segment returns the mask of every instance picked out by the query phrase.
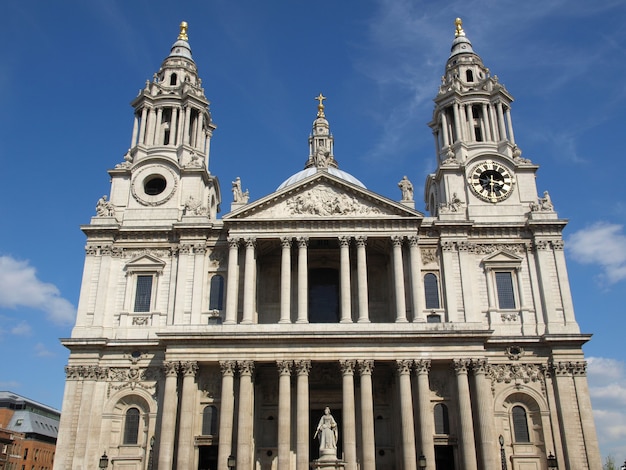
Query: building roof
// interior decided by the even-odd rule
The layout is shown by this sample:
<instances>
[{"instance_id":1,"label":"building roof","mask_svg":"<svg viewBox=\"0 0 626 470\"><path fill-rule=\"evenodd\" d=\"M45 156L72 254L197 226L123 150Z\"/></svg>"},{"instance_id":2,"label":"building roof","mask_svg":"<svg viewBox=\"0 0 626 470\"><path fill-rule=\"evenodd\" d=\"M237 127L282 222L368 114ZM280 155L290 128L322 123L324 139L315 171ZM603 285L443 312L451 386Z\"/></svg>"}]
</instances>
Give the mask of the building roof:
<instances>
[{"instance_id":1,"label":"building roof","mask_svg":"<svg viewBox=\"0 0 626 470\"><path fill-rule=\"evenodd\" d=\"M48 416L41 415L29 410L18 410L13 415L6 428L9 430L26 434L37 434L57 439L58 433L59 419L55 419Z\"/></svg>"}]
</instances>

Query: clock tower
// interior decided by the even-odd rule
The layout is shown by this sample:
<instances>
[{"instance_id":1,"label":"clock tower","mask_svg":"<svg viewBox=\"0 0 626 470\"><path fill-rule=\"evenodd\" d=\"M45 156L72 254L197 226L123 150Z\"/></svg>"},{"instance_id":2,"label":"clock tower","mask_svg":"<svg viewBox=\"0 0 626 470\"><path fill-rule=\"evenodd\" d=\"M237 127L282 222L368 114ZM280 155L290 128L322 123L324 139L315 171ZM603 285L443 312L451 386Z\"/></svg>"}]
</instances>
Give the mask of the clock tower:
<instances>
[{"instance_id":1,"label":"clock tower","mask_svg":"<svg viewBox=\"0 0 626 470\"><path fill-rule=\"evenodd\" d=\"M461 19L457 17L455 36L436 99L433 118L429 125L432 129L437 151L437 171L428 176L425 189L425 200L428 211L434 216L445 219L466 219L482 222L525 220L532 208L541 204L537 196L535 173L539 167L523 157L520 148L516 145L511 114L512 96L484 64L480 56L476 54L462 27Z\"/></svg>"}]
</instances>

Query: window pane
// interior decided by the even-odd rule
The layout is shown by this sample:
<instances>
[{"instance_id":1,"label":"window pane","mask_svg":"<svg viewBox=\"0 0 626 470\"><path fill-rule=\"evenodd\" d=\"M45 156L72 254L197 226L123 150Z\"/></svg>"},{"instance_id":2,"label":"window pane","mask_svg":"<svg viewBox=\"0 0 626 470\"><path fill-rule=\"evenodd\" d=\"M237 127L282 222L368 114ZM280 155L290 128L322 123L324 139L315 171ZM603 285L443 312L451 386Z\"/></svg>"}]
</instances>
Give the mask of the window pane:
<instances>
[{"instance_id":1,"label":"window pane","mask_svg":"<svg viewBox=\"0 0 626 470\"><path fill-rule=\"evenodd\" d=\"M137 408L131 408L127 410L126 415L124 430L123 444L134 445L138 443L138 437L139 425L140 413Z\"/></svg>"},{"instance_id":2,"label":"window pane","mask_svg":"<svg viewBox=\"0 0 626 470\"><path fill-rule=\"evenodd\" d=\"M526 411L523 407L519 406L514 406L512 412L515 442L530 442L527 422Z\"/></svg>"},{"instance_id":3,"label":"window pane","mask_svg":"<svg viewBox=\"0 0 626 470\"><path fill-rule=\"evenodd\" d=\"M496 280L496 285L498 297L499 309L515 309L515 301L513 287L512 276L512 272L495 272Z\"/></svg>"},{"instance_id":4,"label":"window pane","mask_svg":"<svg viewBox=\"0 0 626 470\"><path fill-rule=\"evenodd\" d=\"M437 278L434 274L430 273L425 275L424 279L424 283L426 306L427 309L436 309L440 308L438 286Z\"/></svg>"},{"instance_id":5,"label":"window pane","mask_svg":"<svg viewBox=\"0 0 626 470\"><path fill-rule=\"evenodd\" d=\"M203 413L202 431L202 435L217 435L217 410L215 406L208 406L204 408Z\"/></svg>"},{"instance_id":6,"label":"window pane","mask_svg":"<svg viewBox=\"0 0 626 470\"><path fill-rule=\"evenodd\" d=\"M223 300L224 278L220 275L216 275L211 278L210 291L209 310L223 310Z\"/></svg>"},{"instance_id":7,"label":"window pane","mask_svg":"<svg viewBox=\"0 0 626 470\"><path fill-rule=\"evenodd\" d=\"M134 311L137 312L149 312L150 310L152 283L153 276L150 276L141 275L137 277L137 281L135 302Z\"/></svg>"},{"instance_id":8,"label":"window pane","mask_svg":"<svg viewBox=\"0 0 626 470\"><path fill-rule=\"evenodd\" d=\"M442 404L438 404L434 406L435 429L435 434L449 434L449 428L448 411L446 405Z\"/></svg>"}]
</instances>

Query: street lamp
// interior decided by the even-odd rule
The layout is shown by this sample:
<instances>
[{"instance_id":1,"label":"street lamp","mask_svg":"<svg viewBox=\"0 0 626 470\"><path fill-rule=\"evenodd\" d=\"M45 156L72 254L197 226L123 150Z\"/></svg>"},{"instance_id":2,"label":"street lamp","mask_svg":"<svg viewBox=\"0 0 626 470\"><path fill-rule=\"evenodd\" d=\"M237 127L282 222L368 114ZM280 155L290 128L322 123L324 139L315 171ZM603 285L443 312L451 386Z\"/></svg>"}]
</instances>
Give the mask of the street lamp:
<instances>
[{"instance_id":1,"label":"street lamp","mask_svg":"<svg viewBox=\"0 0 626 470\"><path fill-rule=\"evenodd\" d=\"M234 469L236 466L236 459L233 455L229 455L227 459L227 467L230 469Z\"/></svg>"},{"instance_id":2,"label":"street lamp","mask_svg":"<svg viewBox=\"0 0 626 470\"><path fill-rule=\"evenodd\" d=\"M507 470L506 455L504 447L504 436L500 435L498 440L500 445L501 463L501 469L503 470Z\"/></svg>"},{"instance_id":3,"label":"street lamp","mask_svg":"<svg viewBox=\"0 0 626 470\"><path fill-rule=\"evenodd\" d=\"M426 457L422 454L420 454L418 458L418 465L420 470L425 470L427 466L427 464Z\"/></svg>"},{"instance_id":4,"label":"street lamp","mask_svg":"<svg viewBox=\"0 0 626 470\"><path fill-rule=\"evenodd\" d=\"M558 463L556 458L551 451L547 458L547 465L549 470L557 470L558 468Z\"/></svg>"},{"instance_id":5,"label":"street lamp","mask_svg":"<svg viewBox=\"0 0 626 470\"><path fill-rule=\"evenodd\" d=\"M103 470L108 468L109 464L109 459L107 455L106 454L106 450L100 458L99 463L99 469Z\"/></svg>"}]
</instances>

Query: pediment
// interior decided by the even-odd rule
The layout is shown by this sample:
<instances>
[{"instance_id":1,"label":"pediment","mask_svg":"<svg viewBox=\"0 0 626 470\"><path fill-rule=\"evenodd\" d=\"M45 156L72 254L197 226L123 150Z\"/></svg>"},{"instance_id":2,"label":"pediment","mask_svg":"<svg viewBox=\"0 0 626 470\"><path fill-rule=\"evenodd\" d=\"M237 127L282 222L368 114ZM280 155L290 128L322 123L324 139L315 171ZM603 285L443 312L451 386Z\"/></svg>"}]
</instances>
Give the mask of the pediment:
<instances>
[{"instance_id":1,"label":"pediment","mask_svg":"<svg viewBox=\"0 0 626 470\"><path fill-rule=\"evenodd\" d=\"M486 256L488 257L483 258L482 263L487 266L491 266L495 267L500 266L518 266L523 262L523 258L513 253L509 252L505 250L501 250Z\"/></svg>"},{"instance_id":2,"label":"pediment","mask_svg":"<svg viewBox=\"0 0 626 470\"><path fill-rule=\"evenodd\" d=\"M259 219L330 218L375 218L398 217L423 218L422 214L400 203L388 199L380 195L327 173L320 172L296 184L284 188L238 209L224 216L224 220Z\"/></svg>"},{"instance_id":3,"label":"pediment","mask_svg":"<svg viewBox=\"0 0 626 470\"><path fill-rule=\"evenodd\" d=\"M125 266L126 272L160 272L164 267L166 263L158 258L152 255L144 254L130 260Z\"/></svg>"}]
</instances>

